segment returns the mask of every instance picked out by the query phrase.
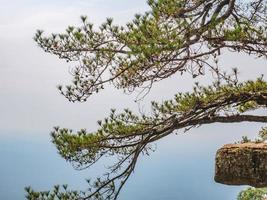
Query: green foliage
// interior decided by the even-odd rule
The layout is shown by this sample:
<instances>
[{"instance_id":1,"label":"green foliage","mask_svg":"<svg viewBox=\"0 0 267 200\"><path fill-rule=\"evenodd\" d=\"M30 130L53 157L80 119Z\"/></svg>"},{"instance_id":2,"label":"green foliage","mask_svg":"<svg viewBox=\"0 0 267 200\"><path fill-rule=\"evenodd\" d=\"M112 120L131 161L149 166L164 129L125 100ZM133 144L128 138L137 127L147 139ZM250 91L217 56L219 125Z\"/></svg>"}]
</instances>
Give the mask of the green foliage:
<instances>
[{"instance_id":1,"label":"green foliage","mask_svg":"<svg viewBox=\"0 0 267 200\"><path fill-rule=\"evenodd\" d=\"M110 116L102 121L97 121L100 127L96 133L88 133L83 129L76 134L72 134L72 130L55 128L55 131L52 132L53 142L57 147L61 155L66 159L70 161L77 161L81 164L93 162L105 153L113 155L116 153L123 155L129 153L134 145L130 145L131 140L153 132L153 128L160 129L165 125L163 122L174 116L178 119L193 113L194 118L201 124L201 120L206 116L212 119L212 117L220 116L223 110L227 116L239 114L240 106L245 105L254 98L255 100L254 109L257 109L266 105L256 104L257 99L267 92L267 83L259 78L256 82L250 81L236 85L237 86L228 85L208 87L202 87L198 86L195 88L193 93L180 93L176 95L174 100L166 101L160 104L152 101L152 115L145 115L139 116L134 114L128 109L119 114L112 110ZM80 158L81 154L87 156L85 157ZM199 112L201 113L199 119L197 113ZM138 140L134 140L134 143L138 144ZM263 130L262 135L265 133Z\"/></svg>"},{"instance_id":2,"label":"green foliage","mask_svg":"<svg viewBox=\"0 0 267 200\"><path fill-rule=\"evenodd\" d=\"M267 117L254 116L241 114L239 107L251 101L259 102L253 107L256 109L266 106L267 100L264 95L267 93L267 83L262 78L255 81L249 81L233 85L229 84L225 85L215 85L203 88L197 84L192 93L180 93L176 95L174 99L160 103L152 102L152 111L150 115L136 115L126 108L123 112L118 114L112 108L110 115L102 121L98 121L99 129L95 132L87 132L84 128L75 134L70 129L55 127L52 133L52 140L61 156L71 163L78 169L83 169L89 167L97 162L104 157L113 157L114 163L108 167L109 171L105 173L104 179L99 178L90 185L88 191L85 196L92 199L112 199L116 198L122 187L134 170L138 157L143 154L148 154L154 150L153 143L158 140L169 135L175 130L185 128L185 130L205 124L218 122L227 123L240 122L244 121L267 122Z\"/></svg>"},{"instance_id":3,"label":"green foliage","mask_svg":"<svg viewBox=\"0 0 267 200\"><path fill-rule=\"evenodd\" d=\"M247 136L243 136L241 141L238 143L247 143L251 142L258 143L262 143L267 141L267 127L262 127L262 128L259 132L258 137L254 140L249 139Z\"/></svg>"},{"instance_id":4,"label":"green foliage","mask_svg":"<svg viewBox=\"0 0 267 200\"><path fill-rule=\"evenodd\" d=\"M249 188L247 188L247 189L240 192L238 196L237 200L264 200L264 197L267 197L267 190L265 189Z\"/></svg>"},{"instance_id":5,"label":"green foliage","mask_svg":"<svg viewBox=\"0 0 267 200\"><path fill-rule=\"evenodd\" d=\"M55 185L53 190L50 191L38 192L33 191L30 187L26 187L25 190L27 193L26 198L29 200L76 200L80 198L81 196L79 195L83 194L82 192L72 191L68 190L68 186L66 185L64 185L61 187L57 185Z\"/></svg>"},{"instance_id":6,"label":"green foliage","mask_svg":"<svg viewBox=\"0 0 267 200\"><path fill-rule=\"evenodd\" d=\"M251 140L246 136L242 136L242 139L240 143L248 143L253 141Z\"/></svg>"},{"instance_id":7,"label":"green foliage","mask_svg":"<svg viewBox=\"0 0 267 200\"><path fill-rule=\"evenodd\" d=\"M168 0L149 0L150 11L143 14L136 14L134 19L123 26L114 25L112 18L108 18L99 28L94 28L93 24L89 23L86 16L81 16L82 26L78 27L71 26L67 28L65 33L55 34L44 36L43 31L36 31L35 40L39 46L47 52L54 54L67 61L72 61L76 67L73 74L73 83L65 88L60 87L60 92L71 101L85 101L89 96L102 90L107 83L112 83L117 88L121 88L128 91L132 91L141 86L149 88L156 82L169 77L178 72L182 73L186 71L191 73L193 77L204 74L205 68L213 71L221 78L226 78L224 73L218 70L217 62L219 57L226 49L235 52L242 52L259 57L266 57L267 31L266 20L267 5L265 1L257 0L240 1L236 0L227 1L215 0L198 1Z\"/></svg>"},{"instance_id":8,"label":"green foliage","mask_svg":"<svg viewBox=\"0 0 267 200\"><path fill-rule=\"evenodd\" d=\"M174 99L160 103L152 102L150 114L134 114L126 108L121 114L112 109L109 116L102 121L98 121L99 129L95 132L88 132L84 129L74 133L70 129L55 127L52 133L52 140L62 157L73 164L75 168L80 169L88 168L104 157L111 157L114 163L107 167L108 172L94 181L88 181L89 187L86 192L69 191L66 186L61 189L57 185L51 192L36 192L27 187L27 200L68 200L79 199L102 200L113 200L117 199L122 187L133 172L140 155L148 154L155 150L153 143L171 134L176 130L182 129L186 131L192 128L212 123L257 122L267 122L267 116L260 116L250 115L246 112L267 107L267 83L261 77L255 81L248 81L238 84L236 68L232 76L222 71L218 66L218 58L227 50L267 58L267 31L266 20L267 4L265 0L250 0L246 1L236 0L147 0L151 10L143 14L136 14L134 19L123 26L116 26L110 17L98 28L89 23L86 16L81 17L82 23L80 27L69 26L64 33L45 36L42 30L37 31L34 39L43 50L69 62L76 66L72 72L73 82L65 87L57 86L61 93L71 102L85 102L87 98L103 89L107 83L111 83L117 88L130 92L141 86L149 90L155 82L165 79L177 73L190 72L193 78L203 74L207 68L216 76L215 84L208 87L203 87L196 83L192 93L178 93ZM264 128L259 135L266 139L266 131ZM239 196L246 195L245 191Z\"/></svg>"},{"instance_id":9,"label":"green foliage","mask_svg":"<svg viewBox=\"0 0 267 200\"><path fill-rule=\"evenodd\" d=\"M264 127L260 130L259 135L260 139L263 141L267 141L267 127Z\"/></svg>"}]
</instances>

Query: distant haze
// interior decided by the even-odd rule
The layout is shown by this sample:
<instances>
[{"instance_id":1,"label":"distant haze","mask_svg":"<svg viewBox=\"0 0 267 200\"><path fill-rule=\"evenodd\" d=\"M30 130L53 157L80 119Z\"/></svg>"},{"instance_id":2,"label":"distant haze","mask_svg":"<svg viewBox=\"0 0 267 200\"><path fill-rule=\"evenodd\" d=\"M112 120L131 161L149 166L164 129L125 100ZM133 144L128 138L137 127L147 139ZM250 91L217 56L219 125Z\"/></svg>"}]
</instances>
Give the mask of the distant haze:
<instances>
[{"instance_id":1,"label":"distant haze","mask_svg":"<svg viewBox=\"0 0 267 200\"><path fill-rule=\"evenodd\" d=\"M100 93L94 96L86 103L82 104L76 103L77 104L68 103L66 99L60 95L55 86L62 83L67 83L72 79L68 72L71 65L60 60L56 57L43 52L35 43L32 39L37 29L44 29L46 34L54 32L63 32L68 25L80 25L80 15L87 15L90 21L97 25L102 24L109 15L114 18L115 23L123 24L133 18L135 13L141 13L149 9L145 0L139 0L135 1L127 0L84 0L72 1L68 0L48 1L18 0L12 1L4 0L0 0L1 5L0 12L0 95L0 130L16 130L35 131L37 135L39 131L49 131L53 126L57 125L74 128L95 128L97 120L105 117L111 108L117 108L130 107L137 111L138 105L133 102L137 94L125 95L120 91L115 90L111 87ZM149 111L149 101L153 99L160 100L170 98L179 91L191 90L193 82L198 80L192 80L190 75L181 76L177 74L170 79L163 81L163 83L156 84L152 91L139 105ZM267 69L264 62L254 60L245 56L231 55L228 54L221 59L223 64L229 68L234 67L240 67L242 72L241 77L245 78L254 78L258 76L262 73L267 73ZM208 77L202 77L200 80L207 82ZM164 88L168 84L168 91Z\"/></svg>"},{"instance_id":2,"label":"distant haze","mask_svg":"<svg viewBox=\"0 0 267 200\"><path fill-rule=\"evenodd\" d=\"M20 200L24 194L23 187L27 185L31 185L38 189L46 189L51 188L53 184L71 183L75 187L83 188L85 184L78 184L96 171L75 172L72 167L56 154L56 150L49 141L49 133L54 125L74 129L87 128L88 131L93 131L97 128L96 121L107 116L111 108L123 109L128 108L149 112L149 105L151 100L161 101L172 98L174 94L178 92L191 90L194 82L198 81L204 84L210 83L212 79L210 75L194 79L188 74L181 76L177 73L168 79L156 84L144 100L137 104L133 102L137 96L137 92L130 95L123 94L122 90L116 90L111 86L105 90L93 96L85 103L70 103L55 89L58 84L67 83L72 79L68 71L72 65L42 51L32 39L37 29L45 29L45 34L64 31L68 25L80 25L80 15L87 15L90 21L97 25L105 21L106 17L113 17L115 23L123 24L133 18L135 13L142 13L149 9L144 0L47 0L0 0L0 155L1 159L0 172L0 199L7 200ZM171 136L159 142L157 151L150 157L140 158L136 172L123 191L122 199L131 200L139 199L156 200L196 199L211 200L233 199L242 187L230 187L215 184L213 180L214 156L217 148L226 143L237 141L243 135L248 135L253 138L263 124L247 123L226 125L214 124L195 129L186 133ZM256 60L246 55L227 53L222 56L220 64L229 70L233 67L239 67L241 80L254 79L262 74L267 75L266 60Z\"/></svg>"}]
</instances>

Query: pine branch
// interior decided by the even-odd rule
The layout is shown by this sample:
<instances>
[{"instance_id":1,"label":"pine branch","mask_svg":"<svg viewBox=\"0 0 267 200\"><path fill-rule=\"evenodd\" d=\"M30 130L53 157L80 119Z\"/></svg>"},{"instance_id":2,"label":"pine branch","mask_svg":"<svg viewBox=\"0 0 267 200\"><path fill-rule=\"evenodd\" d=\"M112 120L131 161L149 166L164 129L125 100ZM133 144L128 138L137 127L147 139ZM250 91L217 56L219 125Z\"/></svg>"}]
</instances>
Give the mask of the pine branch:
<instances>
[{"instance_id":1,"label":"pine branch","mask_svg":"<svg viewBox=\"0 0 267 200\"><path fill-rule=\"evenodd\" d=\"M36 32L35 41L43 50L71 62L75 65L73 72L73 83L64 88L59 87L61 93L71 102L80 101L86 101L89 96L102 90L110 82L116 87L130 92L141 86L151 88L154 82L167 78L177 73L189 72L194 77L205 74L202 72L207 68L218 74L223 80L223 72L217 70L217 57L227 50L234 52L243 52L249 55L267 58L267 37L266 32L267 6L266 1L258 0L251 0L243 2L235 0L225 0L187 1L167 0L161 1L152 0L148 1L151 11L137 16L125 26L114 25L112 19L108 18L104 24L95 30L93 24L89 23L86 17L82 17L82 27L68 27L65 33L44 36L42 31Z\"/></svg>"},{"instance_id":2,"label":"pine branch","mask_svg":"<svg viewBox=\"0 0 267 200\"><path fill-rule=\"evenodd\" d=\"M84 169L93 165L102 158L108 156L114 156L114 164L108 167L109 170L102 179L98 179L90 186L90 190L80 199L116 199L122 187L133 172L136 164L140 155L145 154L149 154L153 149L153 143L171 134L176 130L184 129L186 130L206 124L221 123L229 123L252 122L267 123L267 116L249 115L244 113L249 110L255 110L261 108L266 108L267 102L267 83L262 78L255 81L249 81L235 85L216 85L208 87L195 86L193 93L177 94L174 100L166 101L161 104L156 103L152 103L152 115L148 116L139 116L126 109L124 113L117 114L115 110L112 111L109 117L102 121L98 122L100 127L98 131L94 133L89 133L85 130L81 130L77 134L73 134L70 130L56 127L52 134L53 142L56 146L60 155L68 161L74 164L77 169Z\"/></svg>"}]
</instances>

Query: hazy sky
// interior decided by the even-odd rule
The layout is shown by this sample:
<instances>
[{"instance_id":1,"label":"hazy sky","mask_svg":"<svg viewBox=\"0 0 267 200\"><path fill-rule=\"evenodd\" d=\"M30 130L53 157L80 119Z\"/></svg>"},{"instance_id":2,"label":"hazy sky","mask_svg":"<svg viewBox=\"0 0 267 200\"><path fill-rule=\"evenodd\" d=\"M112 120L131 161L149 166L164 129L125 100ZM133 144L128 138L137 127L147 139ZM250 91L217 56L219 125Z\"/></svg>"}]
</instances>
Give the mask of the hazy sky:
<instances>
[{"instance_id":1,"label":"hazy sky","mask_svg":"<svg viewBox=\"0 0 267 200\"><path fill-rule=\"evenodd\" d=\"M141 12L147 9L144 1L140 1L111 0L49 1L6 1L0 0L1 5L0 12L0 98L0 130L27 131L44 131L48 132L53 125L60 125L74 128L95 126L97 119L104 117L111 107L116 107L124 102L130 101L134 97L124 96L115 96L117 93L107 91L97 97L93 97L87 104L70 104L57 92L56 85L70 79L68 72L70 66L53 56L46 54L34 43L33 38L36 29L43 29L49 33L54 32L62 31L69 25L80 25L80 15L87 15L92 22L99 24L103 22L107 16L112 16L120 23L130 17L136 12Z\"/></svg>"},{"instance_id":2,"label":"hazy sky","mask_svg":"<svg viewBox=\"0 0 267 200\"><path fill-rule=\"evenodd\" d=\"M13 200L15 195L22 196L23 192L23 187L27 184L43 188L45 184L64 183L75 183L82 178L73 175L72 168L55 154L56 150L51 148L52 144L48 145L48 135L54 125L73 129L86 128L94 131L98 120L107 116L111 108L121 108L129 107L135 110L141 109L149 112L149 102L153 99L160 101L171 98L177 92L190 90L194 81L210 82L211 78L207 76L194 80L187 74L182 77L178 74L169 79L156 84L146 98L138 104L134 103L137 94L127 95L111 87L93 96L85 103L69 103L64 97L60 95L56 87L59 83L68 83L71 78L68 72L71 66L52 55L43 52L32 39L36 30L41 28L47 33L63 31L68 25L80 25L80 15L87 15L90 21L99 25L109 16L113 17L115 22L122 24L131 19L136 12L141 13L148 9L145 0L22 0L0 0L0 139L1 167L0 197L7 195ZM178 195L197 196L201 199L207 199L222 194L221 200L228 195L232 197L242 188L236 188L234 194L232 188L217 184L215 185L213 180L214 154L221 145L238 140L243 135L255 135L263 124L247 123L240 124L215 124L202 127L181 135L173 135L158 143L160 151L158 151L149 158L143 159L136 171L135 178L130 180L128 190L131 190L132 197L152 194L162 199L160 195L171 195L170 190L178 193L174 199L187 199ZM221 59L223 65L229 68L234 67L240 67L240 78L245 79L254 79L261 74L267 75L266 60L256 60L247 56L235 54L227 54ZM164 182L171 183L170 187ZM139 188L145 188L145 191Z\"/></svg>"},{"instance_id":3,"label":"hazy sky","mask_svg":"<svg viewBox=\"0 0 267 200\"><path fill-rule=\"evenodd\" d=\"M50 131L53 126L58 125L75 129L82 128L95 129L97 120L106 116L111 108L119 108L130 107L137 111L138 105L133 102L137 94L129 95L125 95L120 91L110 88L90 98L88 102L83 104L75 103L70 103L62 96L57 92L56 85L61 83L68 82L71 78L68 72L70 65L60 60L55 56L44 53L35 43L32 38L37 29L43 29L47 33L63 31L69 25L80 25L80 15L87 15L92 22L96 24L101 24L107 17L111 16L115 19L115 23L122 24L133 17L136 12L141 13L148 9L145 0L78 0L74 1L68 0L47 1L33 0L18 0L12 1L4 0L0 0L0 98L0 135L4 131L46 133ZM167 98L171 98L176 92L180 91L189 90L192 86L192 79L187 75L182 77L175 75L174 77L161 83L155 85L151 93L140 104L142 109L149 110L148 103L151 99L156 99L160 101ZM256 61L246 56L231 55L227 55L222 59L224 64L229 67L240 67L241 71L241 76L246 79L253 78L262 73L267 74L267 70L265 66L266 61ZM205 82L208 77L201 78Z\"/></svg>"}]
</instances>

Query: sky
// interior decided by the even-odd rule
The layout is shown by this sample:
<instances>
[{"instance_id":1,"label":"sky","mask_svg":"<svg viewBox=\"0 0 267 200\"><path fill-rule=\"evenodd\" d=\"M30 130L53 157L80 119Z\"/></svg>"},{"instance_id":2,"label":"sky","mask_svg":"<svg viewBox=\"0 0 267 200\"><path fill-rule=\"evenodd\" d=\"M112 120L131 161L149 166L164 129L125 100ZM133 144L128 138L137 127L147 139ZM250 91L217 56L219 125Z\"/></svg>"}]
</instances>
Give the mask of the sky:
<instances>
[{"instance_id":1,"label":"sky","mask_svg":"<svg viewBox=\"0 0 267 200\"><path fill-rule=\"evenodd\" d=\"M34 35L37 29L45 30L45 33L61 32L65 30L68 25L80 25L80 15L87 15L90 21L97 25L103 23L107 17L113 16L115 23L122 24L133 18L134 13L141 13L149 9L144 0L138 0L134 1L128 0L82 0L72 1L68 0L46 1L31 0L15 1L0 0L1 5L0 12L0 54L1 58L0 67L0 94L1 98L0 109L0 130L13 131L42 133L52 129L50 128L57 125L68 127L75 129L84 128L96 128L96 121L105 117L111 108L119 108L129 107L136 111L140 107L145 110L149 111L149 102L154 99L160 101L171 98L177 92L190 90L194 81L208 82L209 77L203 77L198 80L192 80L189 75L181 76L175 75L171 78L155 85L151 92L143 101L138 104L134 103L137 93L130 95L125 95L122 92L111 87L103 92L90 98L87 103L79 104L70 103L60 95L56 87L58 84L67 83L72 79L69 73L70 65L52 55L44 53L36 44L33 40ZM225 66L230 67L240 67L242 70L241 77L245 79L256 77L267 72L264 61L258 60L245 56L227 54L222 59ZM164 88L168 84L168 91Z\"/></svg>"},{"instance_id":2,"label":"sky","mask_svg":"<svg viewBox=\"0 0 267 200\"><path fill-rule=\"evenodd\" d=\"M129 95L111 87L93 96L85 103L69 103L56 89L57 84L68 83L71 79L69 72L71 65L53 56L42 51L33 40L34 35L37 29L45 30L45 33L62 32L70 25L80 25L80 15L87 15L90 21L97 25L105 21L106 17L113 17L116 24L123 24L134 17L134 13L141 13L149 9L146 4L145 0L66 0L49 0L45 1L35 0L0 0L0 130L0 142L7 137L22 138L30 136L48 136L53 126L60 126L76 130L82 128L92 131L96 129L97 120L102 119L107 116L111 108L116 108L120 110L127 107L136 111L140 110L149 111L149 104L151 100L161 101L172 98L175 93L190 90L194 81L199 81L206 83L211 82L211 77L207 76L192 80L189 74L182 76L176 75L155 85L149 94L138 104L134 102L137 92ZM235 141L243 135L255 136L262 124L243 124L221 125L215 124L191 131L189 136L185 135L167 138L162 144L162 154L154 154L162 159L161 166L172 156L185 156L180 153L174 154L176 150L182 151L187 146L183 144L188 144L187 152L195 153L196 147L200 148L199 153L213 149L208 155L212 161L216 148L223 144ZM226 53L222 59L222 64L228 68L236 67L240 68L240 76L242 80L254 79L262 74L267 75L266 60L256 60L245 55ZM198 164L193 162L183 165L184 169ZM158 173L158 179L163 179L164 173ZM147 173L141 170L139 177ZM153 165L159 165L159 158ZM4 149L9 147L3 146L2 150L5 154ZM154 161L150 160L150 166ZM195 185L195 189L201 185ZM196 173L193 168L192 174Z\"/></svg>"},{"instance_id":3,"label":"sky","mask_svg":"<svg viewBox=\"0 0 267 200\"><path fill-rule=\"evenodd\" d=\"M95 126L97 119L104 117L103 113L108 113L111 107L119 107L122 101L128 101L134 98L132 97L121 95L121 91L111 92L116 95L110 95L109 91L94 98L87 104L70 104L59 94L56 88L58 84L67 82L71 78L68 72L70 68L69 65L59 60L55 57L44 53L33 41L33 37L37 29L44 29L47 33L63 31L69 25L80 25L80 16L86 14L90 20L96 24L101 24L108 16L112 16L117 19L118 23L122 23L122 19L130 18L136 11L142 11L147 9L144 1L135 1L134 5L131 1L99 1L64 1L6 1L0 0L1 5L0 20L0 54L1 58L0 69L0 91L1 101L0 110L1 114L0 121L0 130L39 131L46 131L57 125L66 125L76 128ZM103 101L108 94L109 102Z\"/></svg>"}]
</instances>

